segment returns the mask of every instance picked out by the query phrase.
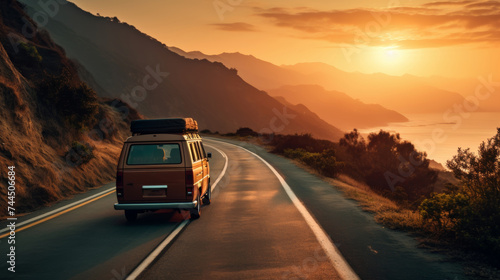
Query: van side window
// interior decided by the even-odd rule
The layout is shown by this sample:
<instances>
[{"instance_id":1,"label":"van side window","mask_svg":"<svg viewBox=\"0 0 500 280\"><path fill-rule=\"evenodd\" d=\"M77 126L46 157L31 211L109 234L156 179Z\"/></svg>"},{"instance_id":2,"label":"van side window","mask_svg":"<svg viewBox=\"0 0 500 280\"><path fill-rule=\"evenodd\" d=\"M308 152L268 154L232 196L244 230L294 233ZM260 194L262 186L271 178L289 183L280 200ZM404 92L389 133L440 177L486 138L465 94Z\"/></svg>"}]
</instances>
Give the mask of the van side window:
<instances>
[{"instance_id":1,"label":"van side window","mask_svg":"<svg viewBox=\"0 0 500 280\"><path fill-rule=\"evenodd\" d=\"M199 142L200 144L202 154L203 158L207 158L205 150L202 142Z\"/></svg>"},{"instance_id":2,"label":"van side window","mask_svg":"<svg viewBox=\"0 0 500 280\"><path fill-rule=\"evenodd\" d=\"M189 147L190 149L192 162L196 162L198 160L197 158L196 151L194 147L192 141L190 144L189 142Z\"/></svg>"},{"instance_id":3,"label":"van side window","mask_svg":"<svg viewBox=\"0 0 500 280\"><path fill-rule=\"evenodd\" d=\"M203 159L204 157L202 155L201 150L199 144L199 142L195 142L196 149L198 153L198 157L199 159Z\"/></svg>"}]
</instances>

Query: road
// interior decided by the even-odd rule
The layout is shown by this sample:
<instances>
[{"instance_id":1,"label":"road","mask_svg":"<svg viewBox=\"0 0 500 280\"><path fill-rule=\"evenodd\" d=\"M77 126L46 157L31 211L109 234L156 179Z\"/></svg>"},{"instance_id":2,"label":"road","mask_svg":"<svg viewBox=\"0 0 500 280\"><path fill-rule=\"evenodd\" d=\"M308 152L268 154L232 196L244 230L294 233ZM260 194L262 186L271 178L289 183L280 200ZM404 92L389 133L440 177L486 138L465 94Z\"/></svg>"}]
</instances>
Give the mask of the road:
<instances>
[{"instance_id":1,"label":"road","mask_svg":"<svg viewBox=\"0 0 500 280\"><path fill-rule=\"evenodd\" d=\"M405 234L388 230L373 222L373 218L325 182L295 166L287 160L268 153L257 147L246 144L246 148L257 154L277 169L276 174L261 160L253 154L234 145L206 139L207 150L214 154L210 162L213 181L224 171L225 159L214 147L226 154L229 164L224 175L214 189L212 205L203 207L201 219L187 223L180 233L140 275L139 279L186 279L195 277L205 279L338 279L352 276L349 266L363 279L466 279L455 264L443 262L443 257L416 249L416 242ZM113 204L117 201L113 192L68 212L16 233L16 274L7 272L6 256L8 249L5 238L0 238L0 279L122 279L134 271L160 243L185 222L186 216L172 211L142 214L136 224L127 224L121 211L114 211ZM21 218L18 223L113 188L114 182ZM290 188L288 192L277 176L282 176ZM5 228L6 220L0 223L0 230ZM334 252L339 249L343 257ZM292 199L295 193L299 199ZM313 218L308 220L309 212Z\"/></svg>"}]
</instances>

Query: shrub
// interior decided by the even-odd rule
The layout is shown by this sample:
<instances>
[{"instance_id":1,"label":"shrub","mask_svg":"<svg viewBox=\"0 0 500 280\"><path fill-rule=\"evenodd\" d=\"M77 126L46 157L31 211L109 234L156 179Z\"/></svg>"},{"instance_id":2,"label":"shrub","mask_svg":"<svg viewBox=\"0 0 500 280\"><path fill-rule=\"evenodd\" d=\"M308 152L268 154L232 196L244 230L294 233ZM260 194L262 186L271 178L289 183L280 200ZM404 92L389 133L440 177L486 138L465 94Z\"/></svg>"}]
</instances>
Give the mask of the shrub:
<instances>
[{"instance_id":1,"label":"shrub","mask_svg":"<svg viewBox=\"0 0 500 280\"><path fill-rule=\"evenodd\" d=\"M273 153L283 154L285 149L303 149L309 152L314 152L319 153L326 149L333 149L334 145L331 141L314 139L311 134L297 134L293 135L275 135L272 139L270 145L274 146Z\"/></svg>"},{"instance_id":2,"label":"shrub","mask_svg":"<svg viewBox=\"0 0 500 280\"><path fill-rule=\"evenodd\" d=\"M347 163L344 172L354 177L361 178L374 190L394 200L415 208L419 205L423 198L428 197L432 191L432 186L437 179L438 172L429 168L429 161L426 157L425 153L420 152L415 149L414 145L409 142L401 140L399 134L394 134L381 130L377 133L373 133L369 134L367 143L356 129L343 137L339 142L340 155L339 159Z\"/></svg>"},{"instance_id":3,"label":"shrub","mask_svg":"<svg viewBox=\"0 0 500 280\"><path fill-rule=\"evenodd\" d=\"M430 198L423 201L420 207L421 216L428 222L433 223L439 231L446 232L452 235L463 245L500 256L500 127L496 135L481 144L477 156L468 150L458 149L458 153L446 164L460 181L460 185L452 187L448 194L436 194Z\"/></svg>"},{"instance_id":4,"label":"shrub","mask_svg":"<svg viewBox=\"0 0 500 280\"><path fill-rule=\"evenodd\" d=\"M20 50L26 54L28 56L38 63L42 62L43 59L41 55L40 55L36 46L30 44L28 43L22 42L18 45L20 46Z\"/></svg>"},{"instance_id":5,"label":"shrub","mask_svg":"<svg viewBox=\"0 0 500 280\"><path fill-rule=\"evenodd\" d=\"M236 132L236 134L242 137L251 136L258 136L258 133L251 129L252 128L245 127L241 127L243 128L239 128Z\"/></svg>"},{"instance_id":6,"label":"shrub","mask_svg":"<svg viewBox=\"0 0 500 280\"><path fill-rule=\"evenodd\" d=\"M311 167L317 171L321 174L328 177L335 178L337 175L339 170L344 164L337 162L334 151L333 149L325 150L320 153L312 153L300 148L298 149L287 149L284 151L284 155L290 158L299 160Z\"/></svg>"},{"instance_id":7,"label":"shrub","mask_svg":"<svg viewBox=\"0 0 500 280\"><path fill-rule=\"evenodd\" d=\"M38 95L41 102L52 108L65 120L66 124L80 130L88 129L94 126L96 122L95 116L98 114L98 103L96 93L84 83L80 82L75 85L74 84L66 73L59 76L51 76L41 82L38 87Z\"/></svg>"},{"instance_id":8,"label":"shrub","mask_svg":"<svg viewBox=\"0 0 500 280\"><path fill-rule=\"evenodd\" d=\"M71 148L67 153L65 157L67 162L74 166L79 166L88 162L95 157L93 153L93 148L87 143L83 143L76 141L75 140L72 144Z\"/></svg>"}]
</instances>

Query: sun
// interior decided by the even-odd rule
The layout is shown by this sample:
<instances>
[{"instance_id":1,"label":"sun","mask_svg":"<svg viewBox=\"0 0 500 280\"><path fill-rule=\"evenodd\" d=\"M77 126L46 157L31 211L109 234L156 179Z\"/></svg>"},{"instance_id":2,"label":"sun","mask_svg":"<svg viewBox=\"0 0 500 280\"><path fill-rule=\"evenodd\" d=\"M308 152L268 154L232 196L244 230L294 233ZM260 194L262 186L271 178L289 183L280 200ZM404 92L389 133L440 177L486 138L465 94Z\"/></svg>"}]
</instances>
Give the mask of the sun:
<instances>
[{"instance_id":1,"label":"sun","mask_svg":"<svg viewBox=\"0 0 500 280\"><path fill-rule=\"evenodd\" d=\"M393 64L398 62L400 59L401 54L400 53L397 49L396 47L388 47L382 49L381 59L385 61L384 62Z\"/></svg>"}]
</instances>

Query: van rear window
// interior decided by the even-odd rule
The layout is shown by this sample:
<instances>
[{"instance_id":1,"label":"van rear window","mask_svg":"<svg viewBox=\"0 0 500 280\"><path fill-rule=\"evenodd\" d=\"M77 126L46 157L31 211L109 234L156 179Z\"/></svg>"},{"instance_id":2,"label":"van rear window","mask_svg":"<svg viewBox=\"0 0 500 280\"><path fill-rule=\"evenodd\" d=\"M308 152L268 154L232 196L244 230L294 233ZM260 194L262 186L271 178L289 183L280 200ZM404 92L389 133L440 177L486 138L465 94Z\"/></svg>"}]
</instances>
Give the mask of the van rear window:
<instances>
[{"instance_id":1,"label":"van rear window","mask_svg":"<svg viewBox=\"0 0 500 280\"><path fill-rule=\"evenodd\" d=\"M182 162L180 149L178 144L142 144L140 145L132 145L130 148L127 159L127 165L142 165L165 164L178 164Z\"/></svg>"}]
</instances>

